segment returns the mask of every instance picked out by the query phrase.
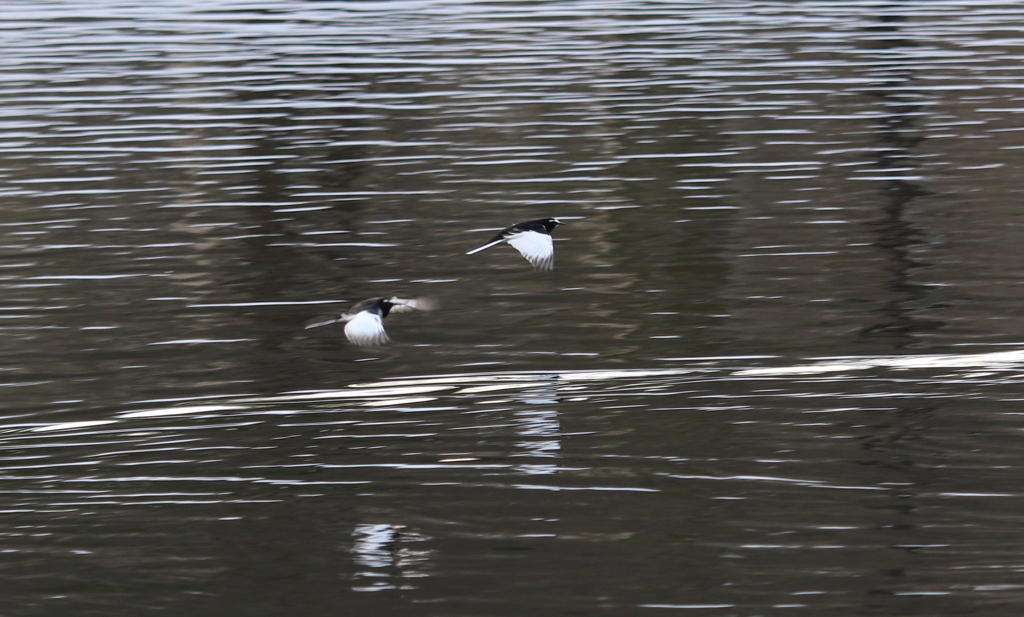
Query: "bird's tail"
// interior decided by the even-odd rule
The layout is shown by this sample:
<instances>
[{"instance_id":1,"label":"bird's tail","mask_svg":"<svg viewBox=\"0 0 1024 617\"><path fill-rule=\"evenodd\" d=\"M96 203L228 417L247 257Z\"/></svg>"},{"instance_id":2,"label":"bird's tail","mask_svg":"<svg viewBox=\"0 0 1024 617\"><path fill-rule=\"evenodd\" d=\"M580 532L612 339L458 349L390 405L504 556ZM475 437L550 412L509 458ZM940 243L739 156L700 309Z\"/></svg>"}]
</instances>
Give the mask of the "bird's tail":
<instances>
[{"instance_id":1,"label":"bird's tail","mask_svg":"<svg viewBox=\"0 0 1024 617\"><path fill-rule=\"evenodd\" d=\"M325 315L312 318L305 323L305 329L308 329L323 326L335 323L342 321L342 318L336 314L331 315Z\"/></svg>"},{"instance_id":2,"label":"bird's tail","mask_svg":"<svg viewBox=\"0 0 1024 617\"><path fill-rule=\"evenodd\" d=\"M467 252L466 255L471 255L479 252L505 241L505 237L499 237Z\"/></svg>"}]
</instances>

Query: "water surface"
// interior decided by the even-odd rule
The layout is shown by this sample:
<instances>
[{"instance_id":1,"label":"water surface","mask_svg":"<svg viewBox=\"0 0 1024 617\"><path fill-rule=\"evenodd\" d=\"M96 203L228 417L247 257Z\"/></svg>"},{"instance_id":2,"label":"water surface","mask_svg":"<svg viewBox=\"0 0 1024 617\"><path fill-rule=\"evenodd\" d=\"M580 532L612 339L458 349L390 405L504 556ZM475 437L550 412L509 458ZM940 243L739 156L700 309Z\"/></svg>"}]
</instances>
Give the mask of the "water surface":
<instances>
[{"instance_id":1,"label":"water surface","mask_svg":"<svg viewBox=\"0 0 1024 617\"><path fill-rule=\"evenodd\" d=\"M3 614L15 615L263 614L470 615L534 614L873 615L1019 614L1022 597L1019 473L1024 332L1020 267L1021 66L1023 9L1014 2L168 2L17 2L4 7L0 64L0 461ZM388 318L391 345L376 350L351 346L338 328L302 329L306 319L378 295L437 296L443 310ZM506 224L557 215L555 271L538 274L509 246L463 255Z\"/></svg>"}]
</instances>

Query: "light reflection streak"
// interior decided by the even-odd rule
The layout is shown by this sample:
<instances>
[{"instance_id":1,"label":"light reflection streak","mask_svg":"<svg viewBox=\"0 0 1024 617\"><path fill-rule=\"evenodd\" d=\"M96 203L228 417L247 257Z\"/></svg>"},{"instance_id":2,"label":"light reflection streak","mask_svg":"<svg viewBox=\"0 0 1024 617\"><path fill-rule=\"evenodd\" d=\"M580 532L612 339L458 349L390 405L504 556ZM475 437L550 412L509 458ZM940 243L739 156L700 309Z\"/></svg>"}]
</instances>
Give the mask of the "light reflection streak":
<instances>
[{"instance_id":1,"label":"light reflection streak","mask_svg":"<svg viewBox=\"0 0 1024 617\"><path fill-rule=\"evenodd\" d=\"M330 464L312 463L296 464L258 465L245 466L244 469L298 469L302 468L335 469L469 469L511 469L515 466L508 464L482 463L476 464L454 464L445 462L441 463L416 464L412 463L378 463ZM302 484L306 482L296 482Z\"/></svg>"},{"instance_id":2,"label":"light reflection streak","mask_svg":"<svg viewBox=\"0 0 1024 617\"><path fill-rule=\"evenodd\" d=\"M476 386L462 389L456 392L456 394L476 394L480 393L507 390L528 388L538 385L537 382L522 382L524 383L490 385L486 386Z\"/></svg>"},{"instance_id":3,"label":"light reflection streak","mask_svg":"<svg viewBox=\"0 0 1024 617\"><path fill-rule=\"evenodd\" d=\"M547 485L517 484L513 484L512 488L528 490L542 490L558 492L561 491L594 491L627 492L658 493L662 491L656 489L643 488L635 487L602 487L598 486L586 487L571 487Z\"/></svg>"},{"instance_id":4,"label":"light reflection streak","mask_svg":"<svg viewBox=\"0 0 1024 617\"><path fill-rule=\"evenodd\" d=\"M436 397L410 397L408 398L401 398L390 400L363 402L361 405L367 407L380 407L391 406L406 405L437 400Z\"/></svg>"},{"instance_id":5,"label":"light reflection streak","mask_svg":"<svg viewBox=\"0 0 1024 617\"><path fill-rule=\"evenodd\" d=\"M36 427L29 429L33 432L43 432L63 430L71 430L75 429L102 425L114 423L114 420L98 420L94 421L88 421L68 422L49 425Z\"/></svg>"},{"instance_id":6,"label":"light reflection streak","mask_svg":"<svg viewBox=\"0 0 1024 617\"><path fill-rule=\"evenodd\" d=\"M455 386L440 385L436 386L429 385L423 386L395 387L352 390L337 390L290 394L278 396L260 398L244 399L244 402L263 403L344 399L351 398L368 398L398 396L434 392L450 389Z\"/></svg>"},{"instance_id":7,"label":"light reflection streak","mask_svg":"<svg viewBox=\"0 0 1024 617\"><path fill-rule=\"evenodd\" d=\"M248 409L247 407L235 405L198 405L194 406L189 406L171 407L141 411L122 413L117 417L124 418L140 418L163 417L182 415L208 413L223 411L236 411Z\"/></svg>"},{"instance_id":8,"label":"light reflection streak","mask_svg":"<svg viewBox=\"0 0 1024 617\"><path fill-rule=\"evenodd\" d=\"M742 481L757 482L784 483L815 488L823 488L849 490L882 491L889 491L891 487L851 486L844 486L832 485L820 480L811 480L747 475L725 476L693 475L689 474L662 474L666 477L680 479L691 479L721 481Z\"/></svg>"},{"instance_id":9,"label":"light reflection streak","mask_svg":"<svg viewBox=\"0 0 1024 617\"><path fill-rule=\"evenodd\" d=\"M746 369L732 373L738 376L768 376L805 375L849 371L857 371L876 368L912 369L957 368L982 368L996 370L1020 369L1020 365L1024 364L1024 350L1017 351L954 355L940 354L903 356L822 358L819 363L790 366Z\"/></svg>"}]
</instances>

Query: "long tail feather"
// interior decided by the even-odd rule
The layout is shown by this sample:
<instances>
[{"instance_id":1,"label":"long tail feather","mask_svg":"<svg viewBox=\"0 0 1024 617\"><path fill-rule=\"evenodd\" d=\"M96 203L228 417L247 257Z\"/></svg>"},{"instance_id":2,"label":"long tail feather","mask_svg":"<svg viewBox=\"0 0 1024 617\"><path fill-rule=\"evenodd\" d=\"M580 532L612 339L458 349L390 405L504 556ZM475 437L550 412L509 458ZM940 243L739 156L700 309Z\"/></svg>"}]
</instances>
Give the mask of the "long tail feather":
<instances>
[{"instance_id":1,"label":"long tail feather","mask_svg":"<svg viewBox=\"0 0 1024 617\"><path fill-rule=\"evenodd\" d=\"M325 315L310 319L305 324L305 329L308 329L336 323L342 321L341 317L334 315Z\"/></svg>"},{"instance_id":2,"label":"long tail feather","mask_svg":"<svg viewBox=\"0 0 1024 617\"><path fill-rule=\"evenodd\" d=\"M482 245L467 252L466 255L471 255L479 252L505 241L505 237L499 237L488 242Z\"/></svg>"}]
</instances>

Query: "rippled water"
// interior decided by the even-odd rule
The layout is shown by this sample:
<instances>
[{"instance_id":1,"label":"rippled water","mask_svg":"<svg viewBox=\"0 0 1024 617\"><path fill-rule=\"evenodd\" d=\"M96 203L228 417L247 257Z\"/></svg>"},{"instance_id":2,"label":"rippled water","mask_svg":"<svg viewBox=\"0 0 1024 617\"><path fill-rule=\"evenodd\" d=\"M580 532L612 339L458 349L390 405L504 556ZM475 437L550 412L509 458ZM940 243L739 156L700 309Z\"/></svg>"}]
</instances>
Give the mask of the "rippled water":
<instances>
[{"instance_id":1,"label":"rippled water","mask_svg":"<svg viewBox=\"0 0 1024 617\"><path fill-rule=\"evenodd\" d=\"M1024 601L1021 460L1024 328L1019 167L1024 164L1022 4L984 1L487 2L167 1L148 2L8 2L0 22L0 478L0 606L4 615L279 614L430 615L1017 615ZM371 296L440 297L442 311L388 317L389 347L366 350L348 344L339 328L302 329L306 319ZM506 224L557 215L555 272L537 274L509 246L463 255Z\"/></svg>"}]
</instances>

